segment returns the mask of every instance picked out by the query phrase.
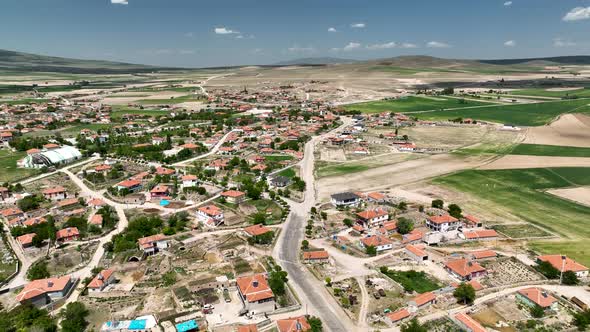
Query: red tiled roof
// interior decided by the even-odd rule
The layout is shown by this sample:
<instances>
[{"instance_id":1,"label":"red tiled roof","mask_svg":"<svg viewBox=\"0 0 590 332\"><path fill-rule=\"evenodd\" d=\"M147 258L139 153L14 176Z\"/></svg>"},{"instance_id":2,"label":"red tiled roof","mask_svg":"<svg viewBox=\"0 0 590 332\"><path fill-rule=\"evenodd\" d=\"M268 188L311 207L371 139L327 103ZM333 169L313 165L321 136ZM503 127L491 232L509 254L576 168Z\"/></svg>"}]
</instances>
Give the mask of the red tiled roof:
<instances>
[{"instance_id":1,"label":"red tiled roof","mask_svg":"<svg viewBox=\"0 0 590 332\"><path fill-rule=\"evenodd\" d=\"M360 217L360 218L365 220L369 220L380 217L386 216L389 214L383 209L379 208L379 209L370 210L366 210L356 214Z\"/></svg>"},{"instance_id":2,"label":"red tiled roof","mask_svg":"<svg viewBox=\"0 0 590 332\"><path fill-rule=\"evenodd\" d=\"M244 192L233 190L228 190L230 191L225 191L221 193L221 196L228 197L235 197L233 198L244 196L245 194Z\"/></svg>"},{"instance_id":3,"label":"red tiled roof","mask_svg":"<svg viewBox=\"0 0 590 332\"><path fill-rule=\"evenodd\" d=\"M109 269L105 269L98 273L88 285L88 288L98 289L102 288L105 284L106 281L111 277L114 272L113 270Z\"/></svg>"},{"instance_id":4,"label":"red tiled roof","mask_svg":"<svg viewBox=\"0 0 590 332\"><path fill-rule=\"evenodd\" d=\"M464 325L472 332L486 332L487 330L480 324L471 317L464 313L460 313L455 315L455 319L456 319Z\"/></svg>"},{"instance_id":5,"label":"red tiled roof","mask_svg":"<svg viewBox=\"0 0 590 332\"><path fill-rule=\"evenodd\" d=\"M216 206L214 205L208 205L206 206L200 207L199 210L200 211L208 215L209 216L216 216L222 213L222 210Z\"/></svg>"},{"instance_id":6,"label":"red tiled roof","mask_svg":"<svg viewBox=\"0 0 590 332\"><path fill-rule=\"evenodd\" d=\"M404 308L391 313L389 313L385 316L388 317L394 323L403 319L404 319L411 316L410 315L409 311L405 308Z\"/></svg>"},{"instance_id":7,"label":"red tiled roof","mask_svg":"<svg viewBox=\"0 0 590 332\"><path fill-rule=\"evenodd\" d=\"M79 236L79 231L77 227L67 227L56 232L56 237L59 241L59 239L72 237Z\"/></svg>"},{"instance_id":8,"label":"red tiled roof","mask_svg":"<svg viewBox=\"0 0 590 332\"><path fill-rule=\"evenodd\" d=\"M476 262L472 262L466 259L455 259L457 260L446 261L445 266L455 273L463 277L467 277L474 273L486 271L480 264Z\"/></svg>"},{"instance_id":9,"label":"red tiled roof","mask_svg":"<svg viewBox=\"0 0 590 332\"><path fill-rule=\"evenodd\" d=\"M304 260L326 259L330 258L329 257L329 253L325 250L317 250L315 251L307 251L303 252L303 256Z\"/></svg>"},{"instance_id":10,"label":"red tiled roof","mask_svg":"<svg viewBox=\"0 0 590 332\"><path fill-rule=\"evenodd\" d=\"M254 225L244 228L244 230L245 232L252 236L256 236L267 233L267 232L271 231L271 230L263 225L257 224L258 225Z\"/></svg>"},{"instance_id":11,"label":"red tiled roof","mask_svg":"<svg viewBox=\"0 0 590 332\"><path fill-rule=\"evenodd\" d=\"M405 249L409 251L413 254L420 257L427 256L427 253L421 248L417 246L411 245L406 245Z\"/></svg>"},{"instance_id":12,"label":"red tiled roof","mask_svg":"<svg viewBox=\"0 0 590 332\"><path fill-rule=\"evenodd\" d=\"M571 271L575 272L579 272L588 270L589 269L585 266L565 256L559 255L544 255L538 257L538 260L548 262L554 267L561 272ZM563 260L565 257L565 263Z\"/></svg>"},{"instance_id":13,"label":"red tiled roof","mask_svg":"<svg viewBox=\"0 0 590 332\"><path fill-rule=\"evenodd\" d=\"M463 232L464 236L468 239L477 239L488 238L497 237L498 235L496 231L494 230L489 230L485 229L487 230L481 230L465 231Z\"/></svg>"},{"instance_id":14,"label":"red tiled roof","mask_svg":"<svg viewBox=\"0 0 590 332\"><path fill-rule=\"evenodd\" d=\"M376 246L392 244L393 242L389 239L385 237L378 235L374 235L376 236L366 237L360 240L366 246Z\"/></svg>"},{"instance_id":15,"label":"red tiled roof","mask_svg":"<svg viewBox=\"0 0 590 332\"><path fill-rule=\"evenodd\" d=\"M280 332L294 332L307 331L311 330L311 327L307 320L304 316L299 316L301 317L297 317L277 320L277 325Z\"/></svg>"},{"instance_id":16,"label":"red tiled roof","mask_svg":"<svg viewBox=\"0 0 590 332\"><path fill-rule=\"evenodd\" d=\"M20 293L16 296L16 300L20 302L24 301L49 292L58 292L63 291L70 280L70 275L61 277L51 278L35 280L27 284Z\"/></svg>"},{"instance_id":17,"label":"red tiled roof","mask_svg":"<svg viewBox=\"0 0 590 332\"><path fill-rule=\"evenodd\" d=\"M125 188L129 188L137 186L141 184L142 183L138 180L127 179L129 180L124 180L117 185Z\"/></svg>"},{"instance_id":18,"label":"red tiled roof","mask_svg":"<svg viewBox=\"0 0 590 332\"><path fill-rule=\"evenodd\" d=\"M141 247L145 249L146 248L150 248L154 246L154 242L160 241L166 239L165 235L161 234L157 234L149 236L138 239L138 242Z\"/></svg>"},{"instance_id":19,"label":"red tiled roof","mask_svg":"<svg viewBox=\"0 0 590 332\"><path fill-rule=\"evenodd\" d=\"M256 274L254 275L237 278L236 282L241 294L245 297L248 302L255 302L266 299L273 298L274 295L267 282L266 277L262 274Z\"/></svg>"},{"instance_id":20,"label":"red tiled roof","mask_svg":"<svg viewBox=\"0 0 590 332\"><path fill-rule=\"evenodd\" d=\"M16 240L22 245L24 245L31 244L33 239L36 235L35 233L29 233L17 237Z\"/></svg>"},{"instance_id":21,"label":"red tiled roof","mask_svg":"<svg viewBox=\"0 0 590 332\"><path fill-rule=\"evenodd\" d=\"M49 188L42 191L42 194L48 194L46 195L60 193L65 193L66 191L66 189L60 186L57 187Z\"/></svg>"},{"instance_id":22,"label":"red tiled roof","mask_svg":"<svg viewBox=\"0 0 590 332\"><path fill-rule=\"evenodd\" d=\"M541 289L533 287L524 289L518 291L519 294L525 297L536 304L544 308L550 307L554 303L557 301L555 298Z\"/></svg>"},{"instance_id":23,"label":"red tiled roof","mask_svg":"<svg viewBox=\"0 0 590 332\"><path fill-rule=\"evenodd\" d=\"M430 302L434 301L436 298L435 294L431 292L426 292L415 297L412 301L419 307Z\"/></svg>"},{"instance_id":24,"label":"red tiled roof","mask_svg":"<svg viewBox=\"0 0 590 332\"><path fill-rule=\"evenodd\" d=\"M477 251L471 252L471 254L475 259L479 259L488 258L497 257L497 253L495 251L491 250L479 250L481 251Z\"/></svg>"},{"instance_id":25,"label":"red tiled roof","mask_svg":"<svg viewBox=\"0 0 590 332\"><path fill-rule=\"evenodd\" d=\"M444 215L442 216L432 216L428 218L431 222L436 224L451 223L456 222L459 220L450 215Z\"/></svg>"}]
</instances>

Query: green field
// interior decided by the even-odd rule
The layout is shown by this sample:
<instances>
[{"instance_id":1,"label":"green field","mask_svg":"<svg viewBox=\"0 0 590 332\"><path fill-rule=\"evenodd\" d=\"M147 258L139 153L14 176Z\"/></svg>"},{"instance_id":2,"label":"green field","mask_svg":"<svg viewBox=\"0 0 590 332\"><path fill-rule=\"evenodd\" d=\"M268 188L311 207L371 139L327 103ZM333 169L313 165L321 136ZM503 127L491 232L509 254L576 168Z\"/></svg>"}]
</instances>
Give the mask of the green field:
<instances>
[{"instance_id":1,"label":"green field","mask_svg":"<svg viewBox=\"0 0 590 332\"><path fill-rule=\"evenodd\" d=\"M534 96L547 97L562 98L568 96L576 96L580 98L586 97L590 97L590 88L580 88L580 89L565 91L549 91L545 89L527 89L511 91L509 93L510 95L525 96Z\"/></svg>"},{"instance_id":2,"label":"green field","mask_svg":"<svg viewBox=\"0 0 590 332\"><path fill-rule=\"evenodd\" d=\"M0 101L0 104L14 105L18 105L33 104L33 103L37 104L44 103L49 101L49 99L33 98L24 98L26 99L10 100L6 100Z\"/></svg>"},{"instance_id":3,"label":"green field","mask_svg":"<svg viewBox=\"0 0 590 332\"><path fill-rule=\"evenodd\" d=\"M510 154L515 155L523 155L546 156L552 156L575 157L590 157L590 148L581 147L561 146L544 145L534 144L519 144L514 147L510 153Z\"/></svg>"},{"instance_id":4,"label":"green field","mask_svg":"<svg viewBox=\"0 0 590 332\"><path fill-rule=\"evenodd\" d=\"M9 182L13 182L33 175L38 173L38 170L17 168L16 166L16 162L26 156L26 152L13 152L8 150L2 149L0 152L0 183Z\"/></svg>"},{"instance_id":5,"label":"green field","mask_svg":"<svg viewBox=\"0 0 590 332\"><path fill-rule=\"evenodd\" d=\"M277 174L280 176L284 176L290 178L294 178L296 175L296 171L292 168L294 167L290 167L290 168L285 169Z\"/></svg>"},{"instance_id":6,"label":"green field","mask_svg":"<svg viewBox=\"0 0 590 332\"><path fill-rule=\"evenodd\" d=\"M318 178L324 177L337 176L353 173L365 171L371 169L371 166L363 164L355 163L347 163L345 164L339 163L321 162L317 162L316 173Z\"/></svg>"},{"instance_id":7,"label":"green field","mask_svg":"<svg viewBox=\"0 0 590 332\"><path fill-rule=\"evenodd\" d=\"M167 104L177 104L187 102L200 102L205 101L207 100L203 98L198 96L190 95L185 95L187 96L175 97L177 98L159 99L146 99L138 100L137 103L140 104L146 105Z\"/></svg>"},{"instance_id":8,"label":"green field","mask_svg":"<svg viewBox=\"0 0 590 332\"><path fill-rule=\"evenodd\" d=\"M289 161L293 159L293 157L289 155L270 155L264 157L266 161L278 162L283 161Z\"/></svg>"},{"instance_id":9,"label":"green field","mask_svg":"<svg viewBox=\"0 0 590 332\"><path fill-rule=\"evenodd\" d=\"M382 271L384 274L398 283L403 287L406 292L412 292L423 293L435 290L441 288L441 285L434 279L430 277L424 272L418 272L413 270L407 271L402 271L389 270L385 271Z\"/></svg>"},{"instance_id":10,"label":"green field","mask_svg":"<svg viewBox=\"0 0 590 332\"><path fill-rule=\"evenodd\" d=\"M433 120L446 120L460 118L468 118L499 123L504 123L523 126L541 126L550 122L560 115L567 113L585 113L590 112L590 99L577 99L575 100L553 101L529 104L493 105L474 108L426 112L412 114L420 119Z\"/></svg>"},{"instance_id":11,"label":"green field","mask_svg":"<svg viewBox=\"0 0 590 332\"><path fill-rule=\"evenodd\" d=\"M475 106L489 105L489 103L485 103L469 100L464 100L452 98L437 97L435 98L427 98L416 96L409 97L393 100L386 100L344 105L345 110L357 110L366 113L395 112L403 113L408 112L416 112L434 110L438 110L450 108L459 108Z\"/></svg>"},{"instance_id":12,"label":"green field","mask_svg":"<svg viewBox=\"0 0 590 332\"><path fill-rule=\"evenodd\" d=\"M493 225L492 227L493 229L509 237L516 239L522 238L545 237L551 236L551 234L538 227L531 224L511 224L503 225Z\"/></svg>"},{"instance_id":13,"label":"green field","mask_svg":"<svg viewBox=\"0 0 590 332\"><path fill-rule=\"evenodd\" d=\"M547 253L552 253L567 248L573 257L590 264L590 245L590 217L590 208L542 192L548 189L590 185L590 168L540 168L538 169L500 170L469 170L456 173L433 180L435 184L446 186L471 195L482 200L486 204L501 206L511 214L531 223L541 226L563 237L564 241L538 241L533 243L533 247Z\"/></svg>"},{"instance_id":14,"label":"green field","mask_svg":"<svg viewBox=\"0 0 590 332\"><path fill-rule=\"evenodd\" d=\"M153 116L155 117L160 116L164 116L170 114L170 112L162 110L151 110L143 109L145 110L137 109L120 109L112 112L111 113L111 118L114 120L120 120L123 115L131 114L143 116Z\"/></svg>"}]
</instances>

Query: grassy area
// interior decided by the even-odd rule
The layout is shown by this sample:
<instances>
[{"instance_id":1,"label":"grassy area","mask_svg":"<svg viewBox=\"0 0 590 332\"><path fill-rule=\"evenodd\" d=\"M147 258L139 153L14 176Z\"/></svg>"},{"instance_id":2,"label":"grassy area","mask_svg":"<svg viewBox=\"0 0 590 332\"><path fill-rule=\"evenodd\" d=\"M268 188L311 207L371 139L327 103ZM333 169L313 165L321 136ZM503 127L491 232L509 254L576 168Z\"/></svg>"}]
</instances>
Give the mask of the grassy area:
<instances>
[{"instance_id":1,"label":"grassy area","mask_svg":"<svg viewBox=\"0 0 590 332\"><path fill-rule=\"evenodd\" d=\"M561 91L555 91L544 89L527 89L511 91L508 93L511 95L548 97L561 98L568 96L576 96L581 98L586 97L590 97L590 88L582 88L577 89L573 90Z\"/></svg>"},{"instance_id":2,"label":"grassy area","mask_svg":"<svg viewBox=\"0 0 590 332\"><path fill-rule=\"evenodd\" d=\"M257 208L258 212L266 213L269 224L279 223L282 215L282 211L281 207L271 200L263 199L258 200L250 200L246 202Z\"/></svg>"},{"instance_id":3,"label":"grassy area","mask_svg":"<svg viewBox=\"0 0 590 332\"><path fill-rule=\"evenodd\" d=\"M111 113L111 118L114 120L119 120L125 115L131 114L143 116L154 116L154 117L167 115L171 112L163 110L155 110L143 109L145 110L137 109L119 109L121 110L116 110L112 112Z\"/></svg>"},{"instance_id":4,"label":"grassy area","mask_svg":"<svg viewBox=\"0 0 590 332\"><path fill-rule=\"evenodd\" d=\"M12 182L37 174L38 170L31 169L17 168L16 162L26 156L26 152L14 152L4 149L0 151L0 183L8 182Z\"/></svg>"},{"instance_id":5,"label":"grassy area","mask_svg":"<svg viewBox=\"0 0 590 332\"><path fill-rule=\"evenodd\" d=\"M539 126L544 125L550 122L560 115L567 113L585 113L590 112L590 99L578 99L574 100L552 101L539 103L525 104L495 105L473 108L427 112L413 114L421 119L434 120L444 120L460 118L471 118L479 120L501 123L506 123L523 126Z\"/></svg>"},{"instance_id":6,"label":"grassy area","mask_svg":"<svg viewBox=\"0 0 590 332\"><path fill-rule=\"evenodd\" d=\"M318 162L317 173L317 178L325 177L346 175L347 174L365 171L370 169L371 167L367 165L358 163L345 163L347 164L340 163Z\"/></svg>"},{"instance_id":7,"label":"grassy area","mask_svg":"<svg viewBox=\"0 0 590 332\"><path fill-rule=\"evenodd\" d=\"M199 102L206 101L206 99L202 97L191 95L185 95L187 96L175 97L177 98L159 99L145 99L139 100L135 103L137 103L145 105L166 104L177 104L187 102Z\"/></svg>"},{"instance_id":8,"label":"grassy area","mask_svg":"<svg viewBox=\"0 0 590 332\"><path fill-rule=\"evenodd\" d=\"M350 110L357 110L366 113L395 112L405 113L406 112L415 112L453 108L459 108L475 106L489 105L489 103L484 103L476 101L439 97L427 98L416 96L412 96L404 98L392 100L386 100L352 104L344 106L345 109Z\"/></svg>"},{"instance_id":9,"label":"grassy area","mask_svg":"<svg viewBox=\"0 0 590 332\"><path fill-rule=\"evenodd\" d=\"M49 99L48 99L24 98L26 99L10 100L6 100L0 101L0 104L15 105L33 104L37 104L44 103L49 101Z\"/></svg>"},{"instance_id":10,"label":"grassy area","mask_svg":"<svg viewBox=\"0 0 590 332\"><path fill-rule=\"evenodd\" d=\"M590 148L581 147L561 146L546 145L532 144L520 144L515 146L510 153L514 155L524 155L547 156L552 156L575 157L590 157Z\"/></svg>"},{"instance_id":11,"label":"grassy area","mask_svg":"<svg viewBox=\"0 0 590 332\"><path fill-rule=\"evenodd\" d=\"M296 175L296 171L292 168L294 167L290 167L278 173L278 175L283 176L290 178L294 178Z\"/></svg>"},{"instance_id":12,"label":"grassy area","mask_svg":"<svg viewBox=\"0 0 590 332\"><path fill-rule=\"evenodd\" d=\"M272 161L276 162L283 161L287 160L288 161L293 159L293 157L289 155L270 155L264 157L266 161Z\"/></svg>"},{"instance_id":13,"label":"grassy area","mask_svg":"<svg viewBox=\"0 0 590 332\"><path fill-rule=\"evenodd\" d=\"M538 227L531 224L508 224L506 225L496 225L492 226L493 229L509 237L517 239L518 238L523 238L544 237L551 236L551 234Z\"/></svg>"},{"instance_id":14,"label":"grassy area","mask_svg":"<svg viewBox=\"0 0 590 332\"><path fill-rule=\"evenodd\" d=\"M501 206L511 214L531 223L541 226L563 237L564 241L560 242L550 241L533 242L533 247L543 252L552 253L567 249L571 253L573 258L590 263L590 256L584 253L584 248L590 250L590 244L587 240L590 236L590 208L543 192L548 189L590 185L590 168L540 168L536 169L500 170L468 170L435 179L434 183L452 188L456 190L470 194L489 204Z\"/></svg>"},{"instance_id":15,"label":"grassy area","mask_svg":"<svg viewBox=\"0 0 590 332\"><path fill-rule=\"evenodd\" d=\"M430 277L424 272L418 272L413 270L407 271L402 271L388 270L383 273L398 283L403 287L406 292L411 292L415 291L418 293L423 293L435 290L441 288L441 286L438 281Z\"/></svg>"}]
</instances>

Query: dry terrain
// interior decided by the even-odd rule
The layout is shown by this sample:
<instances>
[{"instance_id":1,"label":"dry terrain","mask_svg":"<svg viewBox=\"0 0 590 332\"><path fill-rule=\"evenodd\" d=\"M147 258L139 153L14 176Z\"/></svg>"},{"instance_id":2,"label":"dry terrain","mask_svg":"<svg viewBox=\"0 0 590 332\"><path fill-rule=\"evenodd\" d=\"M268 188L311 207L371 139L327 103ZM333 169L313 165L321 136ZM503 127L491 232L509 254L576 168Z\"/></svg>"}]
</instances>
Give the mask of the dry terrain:
<instances>
[{"instance_id":1,"label":"dry terrain","mask_svg":"<svg viewBox=\"0 0 590 332\"><path fill-rule=\"evenodd\" d=\"M505 169L521 169L534 168L557 167L590 167L590 158L578 157L566 157L544 156L511 155L508 155L478 168L482 170Z\"/></svg>"},{"instance_id":2,"label":"dry terrain","mask_svg":"<svg viewBox=\"0 0 590 332\"><path fill-rule=\"evenodd\" d=\"M579 114L565 114L556 121L547 126L529 128L527 131L527 136L524 143L550 145L567 146L590 147L590 116Z\"/></svg>"},{"instance_id":3,"label":"dry terrain","mask_svg":"<svg viewBox=\"0 0 590 332\"><path fill-rule=\"evenodd\" d=\"M590 187L576 187L572 188L558 189L548 190L547 192L556 196L576 202L585 205L590 206Z\"/></svg>"}]
</instances>

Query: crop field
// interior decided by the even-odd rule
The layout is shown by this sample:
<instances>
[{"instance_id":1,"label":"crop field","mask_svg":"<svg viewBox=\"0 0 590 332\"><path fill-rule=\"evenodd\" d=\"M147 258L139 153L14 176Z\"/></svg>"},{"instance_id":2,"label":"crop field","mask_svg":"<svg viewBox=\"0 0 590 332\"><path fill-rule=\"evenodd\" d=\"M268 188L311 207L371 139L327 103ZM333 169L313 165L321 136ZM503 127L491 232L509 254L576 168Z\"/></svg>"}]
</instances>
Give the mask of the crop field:
<instances>
[{"instance_id":1,"label":"crop field","mask_svg":"<svg viewBox=\"0 0 590 332\"><path fill-rule=\"evenodd\" d=\"M317 176L320 177L339 176L347 174L365 171L371 168L370 166L358 163L338 163L322 162L318 162L317 172Z\"/></svg>"},{"instance_id":2,"label":"crop field","mask_svg":"<svg viewBox=\"0 0 590 332\"><path fill-rule=\"evenodd\" d=\"M489 105L489 103L484 103L470 100L466 100L451 98L438 97L434 98L427 98L416 96L412 96L404 98L392 100L385 100L345 105L345 109L350 110L357 110L363 113L397 112L401 113L410 112L416 112L434 110L438 110L450 108L459 108L475 106Z\"/></svg>"},{"instance_id":3,"label":"crop field","mask_svg":"<svg viewBox=\"0 0 590 332\"><path fill-rule=\"evenodd\" d=\"M527 89L511 91L508 93L512 95L549 97L561 98L569 96L576 96L580 98L590 97L590 88L579 88L581 89L564 90L558 91L554 90L538 89Z\"/></svg>"},{"instance_id":4,"label":"crop field","mask_svg":"<svg viewBox=\"0 0 590 332\"><path fill-rule=\"evenodd\" d=\"M496 225L492 226L493 229L507 236L515 239L522 238L547 237L551 236L551 234L538 227L531 224L524 223L522 224L516 224Z\"/></svg>"},{"instance_id":5,"label":"crop field","mask_svg":"<svg viewBox=\"0 0 590 332\"><path fill-rule=\"evenodd\" d=\"M264 156L265 160L270 161L277 162L284 161L288 161L293 159L293 157L289 155L272 155L268 156Z\"/></svg>"},{"instance_id":6,"label":"crop field","mask_svg":"<svg viewBox=\"0 0 590 332\"><path fill-rule=\"evenodd\" d=\"M547 189L590 185L590 168L539 168L537 169L502 170L468 170L435 179L434 183L452 188L456 190L470 194L490 204L501 206L512 214L526 221L543 227L563 237L563 241L538 241L533 243L533 247L543 252L553 252L558 249L568 249L572 257L590 263L590 255L584 254L582 248L590 249L590 244L586 239L590 237L590 207L583 206L567 200L545 193Z\"/></svg>"},{"instance_id":7,"label":"crop field","mask_svg":"<svg viewBox=\"0 0 590 332\"><path fill-rule=\"evenodd\" d=\"M510 152L510 154L517 155L524 155L547 156L552 156L575 157L590 157L590 148L579 147L561 146L546 145L532 144L517 144Z\"/></svg>"},{"instance_id":8,"label":"crop field","mask_svg":"<svg viewBox=\"0 0 590 332\"><path fill-rule=\"evenodd\" d=\"M112 111L111 116L113 120L120 120L122 116L129 114L144 116L155 116L153 117L168 115L169 113L168 111L160 110L152 110L130 109L119 109L121 110Z\"/></svg>"},{"instance_id":9,"label":"crop field","mask_svg":"<svg viewBox=\"0 0 590 332\"><path fill-rule=\"evenodd\" d=\"M590 99L575 99L577 100L555 101L527 104L495 105L452 110L434 111L413 114L420 119L431 120L446 120L460 118L468 118L499 123L504 123L523 126L541 126L550 122L560 115L567 113L590 113Z\"/></svg>"}]
</instances>

